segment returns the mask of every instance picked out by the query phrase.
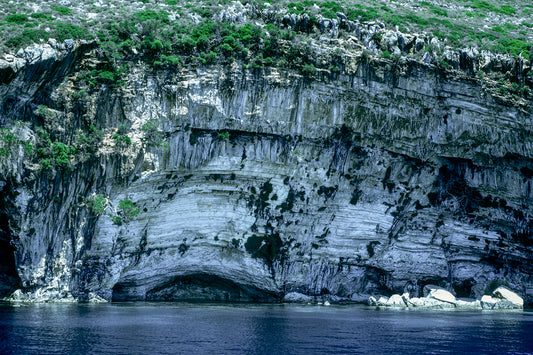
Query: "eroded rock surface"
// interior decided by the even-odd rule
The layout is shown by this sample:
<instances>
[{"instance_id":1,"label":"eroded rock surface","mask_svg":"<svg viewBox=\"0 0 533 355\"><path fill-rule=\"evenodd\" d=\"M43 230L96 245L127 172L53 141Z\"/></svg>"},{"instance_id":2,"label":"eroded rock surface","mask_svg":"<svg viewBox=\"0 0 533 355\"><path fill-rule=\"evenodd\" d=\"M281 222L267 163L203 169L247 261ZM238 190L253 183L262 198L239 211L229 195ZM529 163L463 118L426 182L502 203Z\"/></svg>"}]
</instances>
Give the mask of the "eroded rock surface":
<instances>
[{"instance_id":1,"label":"eroded rock surface","mask_svg":"<svg viewBox=\"0 0 533 355\"><path fill-rule=\"evenodd\" d=\"M360 300L362 294L408 293L421 297L423 285L436 283L455 290L457 297L481 297L490 282L504 282L526 297L531 296L532 242L533 117L531 107L520 107L488 95L476 80L445 75L429 65L408 61L400 71L375 62L357 61L352 74L322 75L312 80L290 70L252 70L215 66L178 71L149 71L141 64L135 64L124 88L102 87L80 100L73 93L73 76L84 53L75 51L63 57L26 65L1 85L1 123L28 122L26 136L34 138L36 125L44 126L54 137L73 142L77 129L92 123L104 133L94 152L74 157L72 169L40 170L26 157L22 146L0 163L3 178L10 187L2 190L2 231L16 251L11 267L17 270L21 289L15 297L36 300L64 299L272 301L294 292L310 296L336 297L341 300ZM140 213L119 223L111 217L124 200L132 201ZM106 213L99 215L89 208L89 199L96 194L106 197ZM45 103L53 114L40 116L34 112ZM120 147L118 137L128 136L132 144ZM155 120L153 132L142 128Z\"/></svg>"}]
</instances>

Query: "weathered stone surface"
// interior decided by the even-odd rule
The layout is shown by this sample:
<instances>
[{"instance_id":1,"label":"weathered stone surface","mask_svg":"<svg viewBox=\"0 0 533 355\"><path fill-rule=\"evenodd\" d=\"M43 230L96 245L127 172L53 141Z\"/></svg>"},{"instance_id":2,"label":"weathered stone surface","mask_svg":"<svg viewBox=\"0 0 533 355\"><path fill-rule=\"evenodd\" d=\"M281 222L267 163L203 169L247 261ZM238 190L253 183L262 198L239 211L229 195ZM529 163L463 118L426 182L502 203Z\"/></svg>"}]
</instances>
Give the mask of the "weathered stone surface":
<instances>
[{"instance_id":1,"label":"weathered stone surface","mask_svg":"<svg viewBox=\"0 0 533 355\"><path fill-rule=\"evenodd\" d=\"M279 300L292 292L350 300L353 294L399 294L410 284L418 297L425 284L439 283L471 297L480 297L484 286L492 280L504 280L514 289L524 289L532 280L531 220L533 137L533 115L530 107L517 107L489 96L477 81L460 77L443 78L433 67L407 61L403 72L392 72L380 63L353 62L353 72L310 79L288 70L246 71L236 67L201 67L176 73L147 71L143 65L133 63L126 88L112 89L104 85L85 99L85 109L78 112L68 86L84 50L74 50L21 68L0 85L2 124L35 119L34 111L43 100L58 114L42 123L56 137L73 140L79 122L95 122L105 135L94 156L77 158L71 171L41 172L29 162L22 147L0 162L1 180L9 182L10 192L2 192L0 203L9 207L9 223L1 222L16 250L16 266L22 289L15 297L39 300L59 298L122 300ZM132 200L141 213L119 226L106 214L96 215L88 208L87 199L97 193L106 197L108 213L116 212L121 200ZM168 145L150 144L150 136L142 127L152 119L158 122L157 129ZM124 124L132 146L119 148L112 136ZM450 307L451 303L414 297L409 300L412 305ZM35 136L34 126L18 129L30 138Z\"/></svg>"}]
</instances>

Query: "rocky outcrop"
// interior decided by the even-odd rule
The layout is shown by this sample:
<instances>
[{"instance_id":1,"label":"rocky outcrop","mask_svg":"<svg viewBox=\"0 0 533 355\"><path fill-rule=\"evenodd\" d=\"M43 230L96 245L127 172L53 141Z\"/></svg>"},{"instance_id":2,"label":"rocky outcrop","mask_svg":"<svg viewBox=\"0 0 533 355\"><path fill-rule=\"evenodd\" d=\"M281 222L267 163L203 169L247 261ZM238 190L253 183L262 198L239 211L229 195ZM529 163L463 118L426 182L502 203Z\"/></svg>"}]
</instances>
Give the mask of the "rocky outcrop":
<instances>
[{"instance_id":1,"label":"rocky outcrop","mask_svg":"<svg viewBox=\"0 0 533 355\"><path fill-rule=\"evenodd\" d=\"M448 308L473 310L471 309L496 310L523 309L523 299L515 293L504 287L499 287L493 291L492 295L483 295L480 300L466 299L458 299L450 292L442 288L431 285L424 286L428 291L426 296L418 298L419 297L410 298L408 292L402 295L394 294L390 298L382 297L377 299L371 295L368 300L369 306L387 307L398 307L403 308L408 307L438 309L446 309Z\"/></svg>"},{"instance_id":2,"label":"rocky outcrop","mask_svg":"<svg viewBox=\"0 0 533 355\"><path fill-rule=\"evenodd\" d=\"M243 70L238 67L207 66L177 71L151 70L134 62L125 87L102 86L82 97L76 84L77 65L84 62L89 46L58 58L21 67L2 83L1 123L6 126L20 119L25 140L36 143L40 138L36 126L43 126L53 140L79 147L69 160L73 167L45 169L20 146L11 147L8 159L1 159L2 175L2 239L13 246L15 258L7 264L21 279L8 287L21 288L12 298L20 300L184 300L273 301L295 293L351 301L361 300L361 295L405 293L421 297L424 285L437 283L455 290L458 297L481 297L492 282L505 283L527 297L531 291L533 228L531 204L533 118L530 106L517 106L487 94L475 79L445 74L423 63L409 60L394 70L381 61L354 60L348 74L320 74L313 80L291 70ZM88 133L90 124L103 133L91 147L81 145L78 128ZM439 289L430 296L436 303L453 304ZM104 213L90 206L95 196L102 197ZM389 302L395 305L406 301L400 296ZM42 104L51 110L39 113ZM124 200L132 204L128 213Z\"/></svg>"}]
</instances>

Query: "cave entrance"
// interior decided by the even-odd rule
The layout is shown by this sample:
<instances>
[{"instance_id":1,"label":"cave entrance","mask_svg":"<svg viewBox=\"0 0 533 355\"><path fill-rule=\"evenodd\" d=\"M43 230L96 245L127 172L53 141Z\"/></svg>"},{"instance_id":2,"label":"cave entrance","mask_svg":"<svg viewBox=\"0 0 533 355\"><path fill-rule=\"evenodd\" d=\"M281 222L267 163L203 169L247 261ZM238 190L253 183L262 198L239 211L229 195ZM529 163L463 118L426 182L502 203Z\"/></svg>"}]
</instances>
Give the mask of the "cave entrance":
<instances>
[{"instance_id":1,"label":"cave entrance","mask_svg":"<svg viewBox=\"0 0 533 355\"><path fill-rule=\"evenodd\" d=\"M160 283L145 293L142 284L138 284L134 282L119 282L113 288L112 301L130 301L135 300L158 301L167 301L172 302L177 301L200 302L276 302L280 300L279 295L247 285L241 285L231 280L210 274L198 273L200 274L184 275L164 280Z\"/></svg>"}]
</instances>

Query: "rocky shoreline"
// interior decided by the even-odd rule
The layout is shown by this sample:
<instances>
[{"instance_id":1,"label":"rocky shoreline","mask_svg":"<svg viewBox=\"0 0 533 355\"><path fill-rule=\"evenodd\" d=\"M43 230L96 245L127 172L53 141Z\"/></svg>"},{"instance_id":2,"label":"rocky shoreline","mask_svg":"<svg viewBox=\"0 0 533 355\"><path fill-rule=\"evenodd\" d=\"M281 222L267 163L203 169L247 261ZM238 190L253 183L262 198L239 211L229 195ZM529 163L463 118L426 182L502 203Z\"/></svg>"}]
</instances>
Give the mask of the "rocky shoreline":
<instances>
[{"instance_id":1,"label":"rocky shoreline","mask_svg":"<svg viewBox=\"0 0 533 355\"><path fill-rule=\"evenodd\" d=\"M410 297L409 293L405 293L401 295L395 294L390 297L380 297L377 299L371 295L367 303L372 306L387 307L420 308L443 309L451 308L460 309L498 310L517 309L523 309L524 302L522 298L512 291L505 287L501 286L495 289L491 295L484 295L479 299L474 299L456 298L452 293L441 287L431 285L427 285L424 289L425 297Z\"/></svg>"}]
</instances>

